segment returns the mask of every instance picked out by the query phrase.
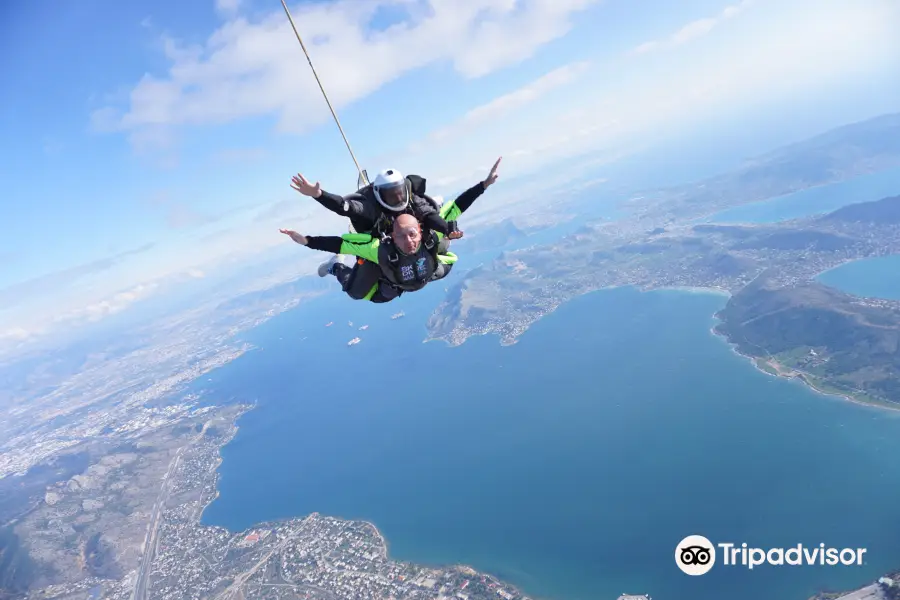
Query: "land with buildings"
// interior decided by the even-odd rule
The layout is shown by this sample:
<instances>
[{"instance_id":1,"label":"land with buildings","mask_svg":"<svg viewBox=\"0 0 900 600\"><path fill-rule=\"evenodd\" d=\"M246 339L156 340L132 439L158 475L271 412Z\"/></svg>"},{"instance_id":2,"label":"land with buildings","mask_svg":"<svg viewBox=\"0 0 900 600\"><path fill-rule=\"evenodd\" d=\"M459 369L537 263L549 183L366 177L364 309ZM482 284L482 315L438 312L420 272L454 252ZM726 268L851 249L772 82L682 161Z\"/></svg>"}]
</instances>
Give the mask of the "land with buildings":
<instances>
[{"instance_id":1,"label":"land with buildings","mask_svg":"<svg viewBox=\"0 0 900 600\"><path fill-rule=\"evenodd\" d=\"M236 433L236 419L250 407L242 405L196 407L181 414L179 419L127 443L87 450L88 467L47 487L40 502L4 526L1 564L10 565L1 574L5 593L38 599L110 598L144 600L198 598L288 598L357 599L451 597L472 600L495 598L518 600L525 597L512 586L465 566L427 567L390 560L384 538L372 524L312 515L303 518L261 524L240 533L199 524L202 511L215 497L220 450Z\"/></svg>"},{"instance_id":2,"label":"land with buildings","mask_svg":"<svg viewBox=\"0 0 900 600\"><path fill-rule=\"evenodd\" d=\"M513 586L464 566L427 567L391 560L381 535L371 524L341 520L315 514L235 532L199 524L202 511L215 496L220 450L235 435L238 417L251 407L230 398L211 400L187 388L206 374L254 349L237 335L330 288L279 277L244 293L196 303L96 343L22 355L1 364L6 385L0 403L0 597L56 599L257 598L524 598ZM800 376L821 389L871 402L898 403L896 352L900 307L896 302L852 297L814 282L816 274L850 260L900 251L900 197L851 206L828 215L768 225L720 226L696 221L726 208L900 164L900 116L894 115L845 128L753 161L740 171L693 185L633 195L627 218L590 224L556 244L503 254L492 264L470 271L429 321L430 336L459 344L473 334L498 333L509 344L535 321L575 295L612 286L631 285L646 289L687 286L721 290L730 294L716 330L762 367L781 375ZM537 230L543 211L554 211L558 222L578 212L573 200L562 195L481 237L480 245ZM891 599L895 587L882 582L844 596L844 600L877 593ZM496 227L492 211L483 221Z\"/></svg>"},{"instance_id":3,"label":"land with buildings","mask_svg":"<svg viewBox=\"0 0 900 600\"><path fill-rule=\"evenodd\" d=\"M778 178L783 164L794 165L784 151L772 154L771 162L755 161L752 169L698 185L696 197L683 192L659 194L655 212L642 212L618 221L589 224L555 244L505 253L490 264L471 271L453 288L428 322L429 337L458 345L472 335L497 334L505 345L514 343L533 323L573 297L604 288L631 285L643 290L679 287L702 288L728 293L727 305L716 315L720 321L715 330L769 373L799 377L820 391L891 406L900 402L900 303L891 300L855 297L816 282L822 272L853 260L900 253L900 196L852 204L828 214L767 224L725 225L697 221L725 207L729 189L738 187L738 181L759 182L749 187L773 194L796 188L800 180L817 185L854 169L865 170L873 164L900 163L900 142L895 142L895 158L867 159L855 152L853 166L813 168L807 163L807 177ZM900 116L881 122L889 132L900 129ZM836 146L823 156L834 157L845 144L840 137L831 139ZM734 193L736 205L764 192ZM870 124L864 124L863 133L870 135ZM776 173L764 177L766 167Z\"/></svg>"}]
</instances>

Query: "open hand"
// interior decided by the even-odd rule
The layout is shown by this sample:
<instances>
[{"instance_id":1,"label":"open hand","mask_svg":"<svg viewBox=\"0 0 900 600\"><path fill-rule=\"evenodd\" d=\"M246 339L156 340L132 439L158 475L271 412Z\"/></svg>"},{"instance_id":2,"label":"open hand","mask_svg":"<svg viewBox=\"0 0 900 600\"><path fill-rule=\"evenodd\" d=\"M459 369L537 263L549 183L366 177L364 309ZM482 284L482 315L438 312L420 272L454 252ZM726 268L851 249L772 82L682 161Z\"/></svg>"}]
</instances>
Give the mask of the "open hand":
<instances>
[{"instance_id":1,"label":"open hand","mask_svg":"<svg viewBox=\"0 0 900 600\"><path fill-rule=\"evenodd\" d=\"M291 187L302 194L313 198L317 198L321 196L322 192L320 183L318 181L314 184L310 183L302 174L299 173L292 178Z\"/></svg>"},{"instance_id":2,"label":"open hand","mask_svg":"<svg viewBox=\"0 0 900 600\"><path fill-rule=\"evenodd\" d=\"M295 231L286 229L280 229L279 231L284 234L289 236L296 243L301 245L306 246L308 242L307 237Z\"/></svg>"},{"instance_id":3,"label":"open hand","mask_svg":"<svg viewBox=\"0 0 900 600\"><path fill-rule=\"evenodd\" d=\"M497 170L502 159L501 155L494 164L487 178L483 181L483 185L485 190L497 180L498 176Z\"/></svg>"}]
</instances>

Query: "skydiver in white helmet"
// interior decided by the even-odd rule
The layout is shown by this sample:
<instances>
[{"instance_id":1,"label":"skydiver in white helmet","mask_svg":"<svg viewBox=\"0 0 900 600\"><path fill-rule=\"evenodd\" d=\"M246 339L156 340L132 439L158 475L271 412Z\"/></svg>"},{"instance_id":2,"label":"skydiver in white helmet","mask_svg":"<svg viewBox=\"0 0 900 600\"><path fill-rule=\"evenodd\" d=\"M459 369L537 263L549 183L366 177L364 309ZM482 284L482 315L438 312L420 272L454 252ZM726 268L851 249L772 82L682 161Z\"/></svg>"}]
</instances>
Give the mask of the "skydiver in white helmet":
<instances>
[{"instance_id":1,"label":"skydiver in white helmet","mask_svg":"<svg viewBox=\"0 0 900 600\"><path fill-rule=\"evenodd\" d=\"M457 239L463 236L454 220L446 221L439 214L440 206L425 193L426 179L415 175L404 176L397 169L387 169L380 172L372 183L347 196L341 196L322 190L319 182L312 183L299 173L292 177L291 188L314 199L325 208L339 215L348 217L355 231L384 237L390 234L393 218L401 213L413 214L426 228L440 233L450 240ZM469 204L496 179L496 170L499 164L499 158L487 179L478 183L460 196L460 200L476 193Z\"/></svg>"},{"instance_id":2,"label":"skydiver in white helmet","mask_svg":"<svg viewBox=\"0 0 900 600\"><path fill-rule=\"evenodd\" d=\"M428 227L453 239L461 237L462 233L457 230L454 224L445 222L437 213L439 206L434 200L424 194L425 180L414 175L406 177L397 169L386 169L379 172L372 183L347 196L341 196L324 191L318 182L311 184L300 172L292 178L291 187L302 194L311 197L324 207L339 215L348 217L355 232L370 233L382 237L389 234L394 216L401 214L411 214Z\"/></svg>"}]
</instances>

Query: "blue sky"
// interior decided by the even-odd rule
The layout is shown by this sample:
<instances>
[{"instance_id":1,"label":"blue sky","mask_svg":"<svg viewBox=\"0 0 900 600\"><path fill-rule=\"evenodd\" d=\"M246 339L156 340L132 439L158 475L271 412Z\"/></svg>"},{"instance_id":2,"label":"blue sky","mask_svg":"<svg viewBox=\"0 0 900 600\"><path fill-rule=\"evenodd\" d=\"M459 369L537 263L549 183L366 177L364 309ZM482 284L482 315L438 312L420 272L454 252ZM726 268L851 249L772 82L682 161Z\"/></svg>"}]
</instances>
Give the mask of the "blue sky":
<instances>
[{"instance_id":1,"label":"blue sky","mask_svg":"<svg viewBox=\"0 0 900 600\"><path fill-rule=\"evenodd\" d=\"M289 189L290 175L299 171L341 194L353 190L356 172L278 0L138 1L115 3L87 0L63 4L35 1L3 4L0 28L3 61L0 161L4 182L0 244L0 338L17 339L51 331L73 320L102 318L160 290L173 278L202 277L226 258L286 247L278 228L287 225L317 233L342 232L347 225ZM623 155L667 137L684 136L717 122L752 140L758 149L850 121L900 109L898 6L893 0L681 0L394 0L289 2L289 6L360 161L371 173L388 165L427 176L433 191L450 194L482 178L496 157L503 154L502 181L540 173L545 165ZM523 189L498 185L492 205L513 202Z\"/></svg>"}]
</instances>

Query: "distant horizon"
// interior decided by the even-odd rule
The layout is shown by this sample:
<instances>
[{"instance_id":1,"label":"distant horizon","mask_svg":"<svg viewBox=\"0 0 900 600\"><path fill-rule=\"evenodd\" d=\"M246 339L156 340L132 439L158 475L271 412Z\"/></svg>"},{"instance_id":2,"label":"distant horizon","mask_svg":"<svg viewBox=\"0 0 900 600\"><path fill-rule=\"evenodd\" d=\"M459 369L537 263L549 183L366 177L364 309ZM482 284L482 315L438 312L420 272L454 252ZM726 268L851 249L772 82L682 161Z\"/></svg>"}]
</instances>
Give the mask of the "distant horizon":
<instances>
[{"instance_id":1,"label":"distant horizon","mask_svg":"<svg viewBox=\"0 0 900 600\"><path fill-rule=\"evenodd\" d=\"M540 175L555 163L579 171L641 151L664 152L667 144L698 158L675 163L688 177L723 168L756 151L899 108L900 43L891 24L900 11L892 0L791 0L773 5L755 0L660 2L647 12L622 3L578 0L530 5L519 11L484 0L452 15L442 6L397 6L376 0L362 10L350 0L291 5L290 9L361 164L371 174L387 164L428 177L431 190L443 196L485 175L496 156L504 156L501 183L491 192L495 207L512 209L528 186L516 177ZM171 0L100 7L78 4L59 9L41 0L16 7L4 22L3 44L24 61L3 75L16 96L4 97L3 126L10 142L1 155L13 176L7 190L9 231L0 240L0 338L9 343L100 320L176 283L200 278L237 260L285 246L276 229L291 221L317 231L341 230L346 222L289 189L290 175L299 171L344 194L357 179L350 158L281 7L256 0L211 0L187 10ZM340 46L327 35L337 28L347 33ZM418 44L422 52L408 53L408 44ZM837 59L821 61L826 50Z\"/></svg>"},{"instance_id":2,"label":"distant horizon","mask_svg":"<svg viewBox=\"0 0 900 600\"><path fill-rule=\"evenodd\" d=\"M751 156L736 160L737 152L726 157L714 151L716 145L694 146L677 153L672 149L673 142L637 153L572 179L576 182L601 173L611 178L611 182L629 186L633 193L648 193L697 184L733 173L749 161L849 128L859 127L876 121L900 116L900 112L889 112L849 123L843 123L799 139L792 139ZM159 307L174 306L175 299L170 291L162 294L152 294L136 301L125 310L116 312L94 323L75 324L69 335L63 336L63 344L76 343L106 331L111 333L118 324L134 325L146 317L148 309L162 316ZM309 277L309 286L316 287L328 282L317 283L313 276L314 266L323 258L317 254L300 253L290 245L264 250L257 254L249 254L238 259L242 269L253 272L255 267L266 263L283 265L296 275L282 281L276 285L283 285L297 277L304 278ZM177 295L201 298L203 288L217 287L230 280L238 286L228 297L243 293L242 289L257 289L261 285L251 283L252 279L245 278L241 285L235 277L232 265L227 264L204 273L193 281L191 276L180 276L166 286L179 291ZM642 171L648 171L646 157L651 156L663 161L670 160L682 165L692 160L691 148L702 156L713 155L715 161L730 164L729 168L717 170L705 164L692 177L675 165L656 171L658 177L657 184L649 187L640 185L644 180L637 175ZM616 179L614 166L632 162L634 180L627 175L622 179ZM520 175L511 182L513 186L531 185L534 176ZM29 352L54 347L38 341ZM720 132L720 139L726 139L728 134ZM0 360L3 360L2 344L0 344ZM0 289L0 296L10 292ZM495 225L489 224L482 227L489 229ZM469 231L478 232L479 226ZM261 274L264 279L269 275Z\"/></svg>"}]
</instances>

